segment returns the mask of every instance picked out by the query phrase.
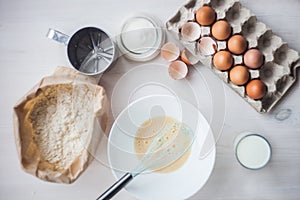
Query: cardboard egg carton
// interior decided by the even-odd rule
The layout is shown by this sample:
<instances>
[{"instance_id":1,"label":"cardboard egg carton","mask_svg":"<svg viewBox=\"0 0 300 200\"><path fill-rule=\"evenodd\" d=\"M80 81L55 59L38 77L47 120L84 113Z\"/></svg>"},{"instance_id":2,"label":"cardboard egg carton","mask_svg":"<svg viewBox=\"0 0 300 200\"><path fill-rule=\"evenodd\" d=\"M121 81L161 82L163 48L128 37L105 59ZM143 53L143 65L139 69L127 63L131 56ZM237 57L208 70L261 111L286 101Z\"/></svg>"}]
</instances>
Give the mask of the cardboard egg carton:
<instances>
[{"instance_id":1,"label":"cardboard egg carton","mask_svg":"<svg viewBox=\"0 0 300 200\"><path fill-rule=\"evenodd\" d=\"M175 37L181 41L181 43L205 65L211 68L214 73L227 84L259 112L263 113L271 110L293 84L296 80L296 68L300 66L300 58L299 53L294 50L289 48L285 42L278 36L273 33L272 30L263 23L257 20L256 16L248 9L242 6L238 0L191 0L178 11L176 15L167 22L167 29L174 33ZM202 57L197 50L197 41L193 42L188 42L182 39L180 32L180 28L188 21L195 21L195 12L204 5L210 5L215 11L217 15L216 20L222 19L226 19L232 27L232 34L241 34L248 40L248 49L253 48L257 48L264 54L264 63L262 67L256 70L249 69L251 79L259 78L266 84L268 91L266 95L260 100L254 100L246 96L245 87L232 84L229 79L228 71L220 71L213 66L212 59L213 56ZM211 26L201 26L201 37L206 36L211 36ZM236 55L232 54L234 59L234 65L241 64L243 63L243 55ZM219 51L227 48L227 41L217 41Z\"/></svg>"}]
</instances>

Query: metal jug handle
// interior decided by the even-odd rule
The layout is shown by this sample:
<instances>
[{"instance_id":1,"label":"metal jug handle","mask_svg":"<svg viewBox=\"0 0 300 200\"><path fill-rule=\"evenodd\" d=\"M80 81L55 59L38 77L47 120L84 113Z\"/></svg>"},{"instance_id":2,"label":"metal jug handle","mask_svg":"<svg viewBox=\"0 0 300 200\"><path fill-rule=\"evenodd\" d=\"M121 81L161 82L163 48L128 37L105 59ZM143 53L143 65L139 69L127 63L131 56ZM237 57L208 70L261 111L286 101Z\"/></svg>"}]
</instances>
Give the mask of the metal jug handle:
<instances>
[{"instance_id":1,"label":"metal jug handle","mask_svg":"<svg viewBox=\"0 0 300 200\"><path fill-rule=\"evenodd\" d=\"M67 35L63 33L58 31L51 28L50 27L46 36L48 37L48 38L63 44L66 45L68 44L69 40L70 37Z\"/></svg>"}]
</instances>

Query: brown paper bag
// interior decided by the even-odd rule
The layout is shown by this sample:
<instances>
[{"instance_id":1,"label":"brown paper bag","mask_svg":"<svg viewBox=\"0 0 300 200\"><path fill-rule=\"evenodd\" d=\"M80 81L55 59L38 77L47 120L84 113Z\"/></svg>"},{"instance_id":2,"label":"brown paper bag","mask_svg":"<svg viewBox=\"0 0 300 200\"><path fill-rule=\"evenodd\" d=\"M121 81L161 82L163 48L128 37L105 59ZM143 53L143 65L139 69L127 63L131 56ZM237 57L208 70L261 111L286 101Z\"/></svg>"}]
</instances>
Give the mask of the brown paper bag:
<instances>
[{"instance_id":1,"label":"brown paper bag","mask_svg":"<svg viewBox=\"0 0 300 200\"><path fill-rule=\"evenodd\" d=\"M104 88L96 84L97 80L91 77L83 75L73 69L66 67L58 67L53 75L44 78L32 89L23 97L19 101L14 108L14 125L15 139L19 158L23 169L27 172L43 180L52 182L65 183L73 183L85 169L92 159L100 140L102 134L108 132L110 127L108 123L110 108ZM68 98L71 93L71 101L65 101L64 98ZM93 101L83 99L91 97ZM84 112L84 109L90 110L92 112ZM63 123L62 122L66 123L66 131ZM54 97L50 95L54 92ZM67 110L67 106L72 109ZM79 103L86 102L82 105ZM66 112L66 116L62 115ZM83 92L87 93L81 94Z\"/></svg>"}]
</instances>

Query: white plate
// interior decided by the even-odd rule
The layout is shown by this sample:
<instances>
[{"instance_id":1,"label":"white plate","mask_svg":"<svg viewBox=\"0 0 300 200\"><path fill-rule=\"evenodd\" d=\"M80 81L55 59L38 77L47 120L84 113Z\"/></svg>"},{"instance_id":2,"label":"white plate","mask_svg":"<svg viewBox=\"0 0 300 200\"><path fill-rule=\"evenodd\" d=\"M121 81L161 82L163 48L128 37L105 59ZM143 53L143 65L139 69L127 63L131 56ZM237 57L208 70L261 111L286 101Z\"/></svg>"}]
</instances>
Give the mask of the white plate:
<instances>
[{"instance_id":1,"label":"white plate","mask_svg":"<svg viewBox=\"0 0 300 200\"><path fill-rule=\"evenodd\" d=\"M114 176L118 179L127 172L133 169L140 162L137 157L134 150L134 137L138 128L142 123L152 117L164 115L172 117L188 125L194 132L196 136L192 146L191 153L188 159L184 165L174 172L161 174L162 173L149 172L143 173L136 177L126 186L126 190L139 199L149 199L153 200L166 199L185 199L196 193L207 181L213 169L215 158L215 142L209 124L200 112L192 105L187 102L171 96L156 95L142 98L130 104L127 108L123 110L117 118L111 130L108 143L108 158ZM199 156L202 148L210 148L209 153L204 158Z\"/></svg>"}]
</instances>

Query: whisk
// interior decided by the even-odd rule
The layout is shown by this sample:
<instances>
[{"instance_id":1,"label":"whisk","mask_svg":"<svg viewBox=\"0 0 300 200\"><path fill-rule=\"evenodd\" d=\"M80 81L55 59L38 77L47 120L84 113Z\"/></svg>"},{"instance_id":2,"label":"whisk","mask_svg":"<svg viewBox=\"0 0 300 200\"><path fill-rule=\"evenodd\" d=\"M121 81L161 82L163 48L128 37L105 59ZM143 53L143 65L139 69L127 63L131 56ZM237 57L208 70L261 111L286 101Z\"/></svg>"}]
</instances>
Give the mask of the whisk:
<instances>
[{"instance_id":1,"label":"whisk","mask_svg":"<svg viewBox=\"0 0 300 200\"><path fill-rule=\"evenodd\" d=\"M185 153L189 150L194 140L194 133L188 126L183 123L179 123L170 123L164 126L154 138L152 142L142 158L140 162L135 169L127 173L123 176L113 185L97 198L97 200L109 200L131 181L135 177L147 170L150 169L156 170L169 165L176 161Z\"/></svg>"}]
</instances>

